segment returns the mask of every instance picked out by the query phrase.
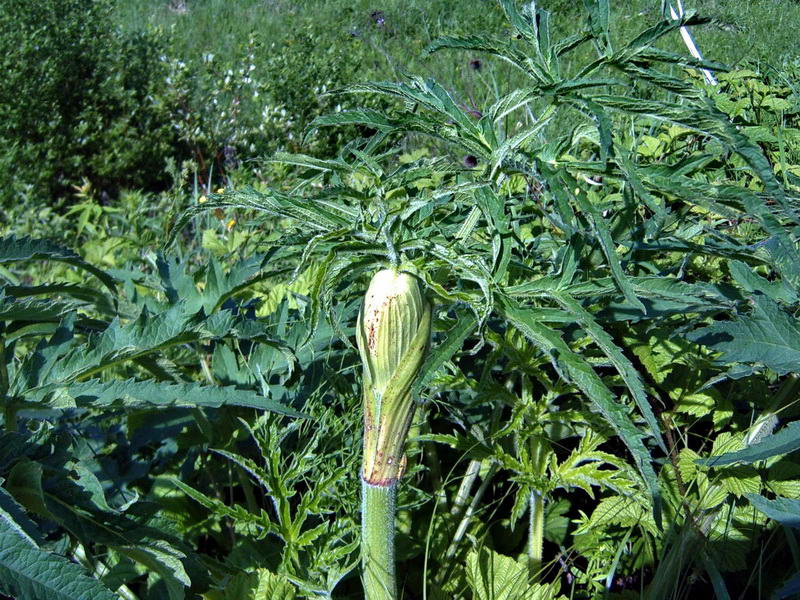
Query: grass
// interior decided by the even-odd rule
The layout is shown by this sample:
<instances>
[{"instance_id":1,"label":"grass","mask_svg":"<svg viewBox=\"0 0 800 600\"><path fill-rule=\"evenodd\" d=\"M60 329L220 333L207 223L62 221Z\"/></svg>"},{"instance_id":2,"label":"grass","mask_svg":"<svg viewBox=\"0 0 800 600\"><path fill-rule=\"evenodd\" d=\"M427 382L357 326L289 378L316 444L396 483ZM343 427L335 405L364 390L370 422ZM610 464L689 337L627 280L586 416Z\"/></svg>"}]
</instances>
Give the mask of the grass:
<instances>
[{"instance_id":1,"label":"grass","mask_svg":"<svg viewBox=\"0 0 800 600\"><path fill-rule=\"evenodd\" d=\"M190 73L201 73L208 67L201 61L209 54L236 74L249 40L257 39L251 59L255 65L254 77L272 82L275 91L269 102L282 104L303 127L321 113L329 112L337 100L321 105L312 84L338 66L342 71L333 77L333 88L364 81L401 80L405 72L433 78L442 83L463 107L472 111L484 111L503 94L526 83L518 71L505 62L477 54L441 52L425 57L424 48L442 35L487 34L501 39L511 35L501 7L493 0L477 0L473 4L456 0L419 1L311 0L292 2L285 0L188 0L186 12L171 10L169 0L134 0L117 5L117 23L126 29L158 28L167 33L167 53L187 62ZM734 65L749 61L775 68L800 57L793 41L800 26L800 4L787 0L762 0L751 2L685 0L685 8L711 20L691 32L706 58ZM657 0L611 1L613 38L626 41L658 19L662 4ZM583 7L579 1L543 0L538 5L551 11L556 38L573 31L576 22L582 22ZM241 120L251 123L262 123L261 104L254 102L242 106ZM676 33L658 43L666 49L686 54L686 47ZM594 49L587 45L574 55L572 64L586 64ZM363 97L344 99L351 104L363 102ZM260 157L259 151L243 159Z\"/></svg>"},{"instance_id":2,"label":"grass","mask_svg":"<svg viewBox=\"0 0 800 600\"><path fill-rule=\"evenodd\" d=\"M329 0L290 2L286 0L240 0L233 2L222 0L189 0L186 14L173 11L166 0L134 0L118 6L118 23L125 28L162 27L169 30L174 50L188 58L196 58L207 51L224 57L255 33L267 41L279 43L292 31L310 24L318 25L331 36L351 35L359 37L374 48L374 55L365 75L383 77L392 76L399 69L428 73L443 81L470 85L469 65L450 60L420 60L420 52L430 41L446 33L505 33L506 25L497 3L483 0L473 3L445 0L435 2L388 0L382 2ZM800 26L800 4L789 0L760 0L745 2L730 0L708 0L699 2L687 0L684 7L710 19L709 23L695 28L693 32L700 48L708 58L731 64L752 60L776 66L797 58L796 32ZM612 1L612 22L617 38L628 38L656 18L661 7L658 0ZM563 31L573 26L581 8L580 3L562 0L539 1L539 5L553 12L555 29ZM678 36L673 36L673 49L683 51L683 46Z\"/></svg>"}]
</instances>

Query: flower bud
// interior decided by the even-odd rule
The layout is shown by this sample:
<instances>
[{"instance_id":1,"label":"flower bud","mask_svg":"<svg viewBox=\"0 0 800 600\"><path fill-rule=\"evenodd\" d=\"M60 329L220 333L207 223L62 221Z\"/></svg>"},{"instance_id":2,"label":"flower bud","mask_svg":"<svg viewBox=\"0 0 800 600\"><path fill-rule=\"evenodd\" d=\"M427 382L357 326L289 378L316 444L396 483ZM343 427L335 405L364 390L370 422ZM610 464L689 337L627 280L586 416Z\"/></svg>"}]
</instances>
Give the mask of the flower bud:
<instances>
[{"instance_id":1,"label":"flower bud","mask_svg":"<svg viewBox=\"0 0 800 600\"><path fill-rule=\"evenodd\" d=\"M400 475L403 447L414 408L411 396L411 387L421 369L431 334L431 305L424 297L419 280L414 275L386 268L375 274L370 283L359 318L357 330L357 341L364 369L363 393L364 427L364 466L362 475L366 481L375 485L391 485Z\"/></svg>"},{"instance_id":2,"label":"flower bud","mask_svg":"<svg viewBox=\"0 0 800 600\"><path fill-rule=\"evenodd\" d=\"M423 296L417 279L412 275L390 269L385 269L378 272L373 276L366 294L360 318L360 325L363 329L364 346L360 346L361 357L376 392L382 393L411 345L423 318L427 303Z\"/></svg>"}]
</instances>

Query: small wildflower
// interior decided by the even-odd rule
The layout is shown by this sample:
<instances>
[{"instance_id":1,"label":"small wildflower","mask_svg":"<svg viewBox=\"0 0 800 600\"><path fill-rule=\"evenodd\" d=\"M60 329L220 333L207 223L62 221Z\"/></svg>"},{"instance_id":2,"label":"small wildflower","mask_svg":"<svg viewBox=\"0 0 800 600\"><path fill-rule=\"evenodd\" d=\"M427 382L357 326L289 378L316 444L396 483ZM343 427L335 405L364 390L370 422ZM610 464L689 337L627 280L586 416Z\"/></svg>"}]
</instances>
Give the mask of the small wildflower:
<instances>
[{"instance_id":1,"label":"small wildflower","mask_svg":"<svg viewBox=\"0 0 800 600\"><path fill-rule=\"evenodd\" d=\"M383 27L385 24L385 17L384 12L379 10L375 10L370 13L370 16L374 23L380 27Z\"/></svg>"}]
</instances>

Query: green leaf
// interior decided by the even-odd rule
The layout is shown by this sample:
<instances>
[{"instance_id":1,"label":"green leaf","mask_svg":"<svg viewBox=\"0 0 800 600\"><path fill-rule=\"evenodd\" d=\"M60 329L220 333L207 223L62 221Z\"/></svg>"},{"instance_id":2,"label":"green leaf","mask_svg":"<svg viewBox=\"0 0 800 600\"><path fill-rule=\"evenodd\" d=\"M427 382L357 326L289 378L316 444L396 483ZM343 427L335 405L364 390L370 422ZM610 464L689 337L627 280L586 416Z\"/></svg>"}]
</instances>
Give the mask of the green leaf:
<instances>
[{"instance_id":1,"label":"green leaf","mask_svg":"<svg viewBox=\"0 0 800 600\"><path fill-rule=\"evenodd\" d=\"M15 527L19 529L21 534L26 536L31 539L34 543L39 544L41 540L41 535L37 526L30 518L25 511L9 493L4 489L0 487L0 518L4 518L10 522L13 522ZM1 484L3 479L0 479Z\"/></svg>"},{"instance_id":2,"label":"green leaf","mask_svg":"<svg viewBox=\"0 0 800 600\"><path fill-rule=\"evenodd\" d=\"M731 260L728 264L731 275L736 281L740 285L749 293L760 293L765 295L777 302L793 303L798 301L798 295L786 282L782 280L771 282L755 273L753 269L742 261Z\"/></svg>"},{"instance_id":3,"label":"green leaf","mask_svg":"<svg viewBox=\"0 0 800 600\"><path fill-rule=\"evenodd\" d=\"M416 386L418 390L427 385L437 371L459 351L464 341L474 330L477 326L477 322L472 313L464 311L458 314L458 319L454 326L444 334L442 343L430 350L420 371Z\"/></svg>"},{"instance_id":4,"label":"green leaf","mask_svg":"<svg viewBox=\"0 0 800 600\"><path fill-rule=\"evenodd\" d=\"M199 407L218 408L226 405L239 406L274 412L294 417L305 417L306 415L271 399L249 391L237 389L231 386L217 387L192 383L175 384L152 381L138 381L132 379L124 381L112 381L106 382L95 380L61 386L56 384L42 387L36 390L33 399L53 393L48 404L56 407L75 406L92 407L96 408L114 406L130 408L165 407Z\"/></svg>"},{"instance_id":5,"label":"green leaf","mask_svg":"<svg viewBox=\"0 0 800 600\"><path fill-rule=\"evenodd\" d=\"M170 600L183 600L185 596L185 587L191 586L191 582L180 559L186 558L184 554L164 542L155 540L146 545L130 546L117 546L116 549L121 553L144 565L149 569L159 574L164 582L168 592Z\"/></svg>"},{"instance_id":6,"label":"green leaf","mask_svg":"<svg viewBox=\"0 0 800 600\"><path fill-rule=\"evenodd\" d=\"M725 466L735 463L744 463L748 464L773 457L793 452L800 449L800 421L795 421L790 423L777 432L764 438L757 443L740 450L698 460L697 463L709 467Z\"/></svg>"},{"instance_id":7,"label":"green leaf","mask_svg":"<svg viewBox=\"0 0 800 600\"><path fill-rule=\"evenodd\" d=\"M726 363L749 363L762 364L782 375L791 372L800 372L800 325L797 319L781 309L775 302L763 295L757 294L752 297L754 308L751 315L740 317L737 321L718 322L686 335L689 340L703 344L721 353L720 360Z\"/></svg>"},{"instance_id":8,"label":"green leaf","mask_svg":"<svg viewBox=\"0 0 800 600\"><path fill-rule=\"evenodd\" d=\"M480 550L471 550L466 559L466 568L467 580L474 594L476 600L554 600L558 594L558 584L545 585L528 583L529 575L527 565L523 562L500 554L483 546Z\"/></svg>"},{"instance_id":9,"label":"green leaf","mask_svg":"<svg viewBox=\"0 0 800 600\"><path fill-rule=\"evenodd\" d=\"M800 500L784 498L778 498L771 500L757 494L748 494L746 497L754 507L771 519L775 520L788 527L796 528L800 529Z\"/></svg>"},{"instance_id":10,"label":"green leaf","mask_svg":"<svg viewBox=\"0 0 800 600\"><path fill-rule=\"evenodd\" d=\"M634 366L614 342L610 335L600 326L590 313L572 298L564 294L555 293L551 296L563 307L576 317L581 326L609 358L622 377L649 426L660 447L666 452L666 448L661 435L659 424L651 408L640 377Z\"/></svg>"},{"instance_id":11,"label":"green leaf","mask_svg":"<svg viewBox=\"0 0 800 600\"><path fill-rule=\"evenodd\" d=\"M118 600L118 597L98 581L88 576L82 568L63 557L42 550L5 511L0 510L0 592L11 596L17 600Z\"/></svg>"},{"instance_id":12,"label":"green leaf","mask_svg":"<svg viewBox=\"0 0 800 600\"><path fill-rule=\"evenodd\" d=\"M631 419L626 408L618 402L612 393L587 361L572 351L557 332L541 324L524 309L503 305L503 312L512 324L546 354L561 373L566 376L593 402L605 419L614 429L629 449L639 469L652 496L655 519L660 523L661 507L661 498L657 478L653 469L650 455L643 442L644 435L636 426Z\"/></svg>"},{"instance_id":13,"label":"green leaf","mask_svg":"<svg viewBox=\"0 0 800 600\"><path fill-rule=\"evenodd\" d=\"M284 576L273 573L266 569L258 569L253 573L240 573L230 578L224 590L217 590L203 595L204 600L294 600L296 596L296 589Z\"/></svg>"},{"instance_id":14,"label":"green leaf","mask_svg":"<svg viewBox=\"0 0 800 600\"><path fill-rule=\"evenodd\" d=\"M25 237L19 238L11 237L0 238L0 264L10 262L34 260L50 260L62 262L75 266L89 272L99 279L110 291L114 292L116 286L115 281L110 275L88 263L72 251L47 240L38 240Z\"/></svg>"}]
</instances>

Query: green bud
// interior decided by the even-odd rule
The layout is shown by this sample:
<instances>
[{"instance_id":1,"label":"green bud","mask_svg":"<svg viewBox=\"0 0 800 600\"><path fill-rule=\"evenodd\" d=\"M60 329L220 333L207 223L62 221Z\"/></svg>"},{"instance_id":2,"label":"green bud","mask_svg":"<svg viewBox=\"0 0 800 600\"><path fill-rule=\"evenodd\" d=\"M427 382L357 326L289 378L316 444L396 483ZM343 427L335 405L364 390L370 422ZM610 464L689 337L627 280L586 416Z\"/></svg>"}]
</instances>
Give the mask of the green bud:
<instances>
[{"instance_id":1,"label":"green bud","mask_svg":"<svg viewBox=\"0 0 800 600\"><path fill-rule=\"evenodd\" d=\"M369 286L359 317L357 332L357 341L364 369L363 393L364 407L364 467L362 475L366 481L375 485L390 485L400 476L403 447L414 409L411 397L411 387L421 368L428 346L431 330L431 305L424 297L419 280L414 275L386 268L375 274Z\"/></svg>"},{"instance_id":2,"label":"green bud","mask_svg":"<svg viewBox=\"0 0 800 600\"><path fill-rule=\"evenodd\" d=\"M406 273L385 269L376 273L372 279L366 294L359 321L364 333L365 344L359 344L362 361L368 371L371 382L376 392L383 392L403 359L417 332L425 311L427 303L422 294L419 283L415 277ZM363 339L359 336L359 343Z\"/></svg>"}]
</instances>

